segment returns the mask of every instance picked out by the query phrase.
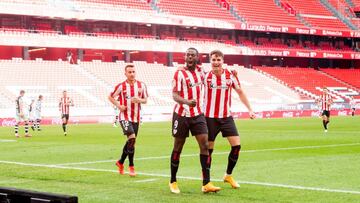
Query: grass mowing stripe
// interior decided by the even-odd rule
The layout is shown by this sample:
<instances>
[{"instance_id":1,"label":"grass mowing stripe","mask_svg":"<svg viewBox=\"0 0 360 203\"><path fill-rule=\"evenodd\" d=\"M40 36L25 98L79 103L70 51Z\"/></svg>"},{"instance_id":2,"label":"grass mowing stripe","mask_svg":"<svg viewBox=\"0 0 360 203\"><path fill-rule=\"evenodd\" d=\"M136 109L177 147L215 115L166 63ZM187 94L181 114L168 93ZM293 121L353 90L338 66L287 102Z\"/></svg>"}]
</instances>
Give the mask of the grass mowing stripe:
<instances>
[{"instance_id":1,"label":"grass mowing stripe","mask_svg":"<svg viewBox=\"0 0 360 203\"><path fill-rule=\"evenodd\" d=\"M360 195L360 191L349 190L335 189L322 188L314 187L309 187L293 185L281 184L271 183L252 181L238 181L239 183L244 184L258 185L262 186L277 187L294 189L303 190L320 191L324 192L345 193ZM42 167L60 169L77 170L88 171L105 172L118 173L118 170L100 169L88 168L80 167L71 167L54 165L34 164L18 162L4 161L0 161L0 163L9 164L21 165L26 166ZM151 173L137 172L138 175L143 175L147 176L160 177L169 178L170 176L171 175L159 174ZM177 178L181 179L196 180L203 180L200 178L184 176L178 176ZM224 180L220 179L212 179L212 181L218 182L222 182Z\"/></svg>"}]
</instances>

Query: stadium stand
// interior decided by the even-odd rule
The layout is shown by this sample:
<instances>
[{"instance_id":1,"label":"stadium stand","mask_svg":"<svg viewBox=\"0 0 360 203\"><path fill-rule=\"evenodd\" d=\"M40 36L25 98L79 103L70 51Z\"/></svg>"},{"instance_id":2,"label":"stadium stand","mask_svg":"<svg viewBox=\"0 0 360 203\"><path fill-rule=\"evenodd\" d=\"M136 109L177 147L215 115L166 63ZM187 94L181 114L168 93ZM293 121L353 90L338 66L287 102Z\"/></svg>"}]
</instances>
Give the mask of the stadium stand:
<instances>
[{"instance_id":1,"label":"stadium stand","mask_svg":"<svg viewBox=\"0 0 360 203\"><path fill-rule=\"evenodd\" d=\"M221 9L219 5L217 5L214 1L210 0L197 1L179 0L175 1L169 0L158 0L157 3L158 6L161 10L163 12L175 15L184 16L203 18L216 19L226 21L236 21L235 17L231 15L229 11L225 9Z\"/></svg>"},{"instance_id":2,"label":"stadium stand","mask_svg":"<svg viewBox=\"0 0 360 203\"><path fill-rule=\"evenodd\" d=\"M349 27L347 26L338 19L332 15L332 13L328 10L317 0L307 0L306 2L302 1L294 0L288 0L287 2L295 9L299 16L300 14L312 27L325 28L331 28L343 30L349 30Z\"/></svg>"},{"instance_id":3,"label":"stadium stand","mask_svg":"<svg viewBox=\"0 0 360 203\"><path fill-rule=\"evenodd\" d=\"M323 87L334 88L343 88L346 90L352 90L353 87L341 81L329 76L321 71L319 71L309 68L284 67L263 67L257 66L256 69L263 73L280 81L283 81L284 84L310 97L315 99L319 95L321 94L321 90Z\"/></svg>"},{"instance_id":4,"label":"stadium stand","mask_svg":"<svg viewBox=\"0 0 360 203\"><path fill-rule=\"evenodd\" d=\"M320 69L324 72L334 77L360 89L360 70L358 69Z\"/></svg>"},{"instance_id":5,"label":"stadium stand","mask_svg":"<svg viewBox=\"0 0 360 203\"><path fill-rule=\"evenodd\" d=\"M279 25L290 25L304 27L305 25L300 22L295 16L288 13L278 6L276 5L274 1L264 1L260 0L246 1L238 1L234 0L229 2L234 5L239 14L239 15L245 18L247 22L256 23L264 23L272 25L276 24Z\"/></svg>"}]
</instances>

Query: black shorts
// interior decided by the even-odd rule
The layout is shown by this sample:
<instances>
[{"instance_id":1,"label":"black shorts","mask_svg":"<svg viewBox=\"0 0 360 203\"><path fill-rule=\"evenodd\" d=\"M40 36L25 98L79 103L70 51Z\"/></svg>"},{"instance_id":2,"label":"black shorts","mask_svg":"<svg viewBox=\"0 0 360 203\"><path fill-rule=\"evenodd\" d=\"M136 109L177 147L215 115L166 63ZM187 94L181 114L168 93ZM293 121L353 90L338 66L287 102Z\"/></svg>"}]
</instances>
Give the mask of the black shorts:
<instances>
[{"instance_id":1,"label":"black shorts","mask_svg":"<svg viewBox=\"0 0 360 203\"><path fill-rule=\"evenodd\" d=\"M208 132L205 118L203 114L193 117L188 117L180 116L176 113L173 113L172 126L172 135L175 137L188 137L189 135L189 131L191 132L192 136L194 136L202 134L208 134Z\"/></svg>"},{"instance_id":2,"label":"black shorts","mask_svg":"<svg viewBox=\"0 0 360 203\"><path fill-rule=\"evenodd\" d=\"M66 118L64 119L69 120L69 114L62 114L61 118L63 119Z\"/></svg>"},{"instance_id":3,"label":"black shorts","mask_svg":"<svg viewBox=\"0 0 360 203\"><path fill-rule=\"evenodd\" d=\"M208 138L209 141L215 141L216 137L217 136L219 132L221 132L223 137L235 136L239 136L236 126L234 122L233 117L221 118L210 118L206 117L206 120L209 133Z\"/></svg>"},{"instance_id":4,"label":"black shorts","mask_svg":"<svg viewBox=\"0 0 360 203\"><path fill-rule=\"evenodd\" d=\"M322 116L326 115L324 116L327 116L329 119L330 115L330 111L324 110L323 109Z\"/></svg>"},{"instance_id":5,"label":"black shorts","mask_svg":"<svg viewBox=\"0 0 360 203\"><path fill-rule=\"evenodd\" d=\"M354 111L357 109L353 108L351 109Z\"/></svg>"},{"instance_id":6,"label":"black shorts","mask_svg":"<svg viewBox=\"0 0 360 203\"><path fill-rule=\"evenodd\" d=\"M136 134L134 135L137 136L139 125L139 123L132 122L124 120L122 120L121 119L120 124L123 130L124 135L127 135L128 136L132 134Z\"/></svg>"}]
</instances>

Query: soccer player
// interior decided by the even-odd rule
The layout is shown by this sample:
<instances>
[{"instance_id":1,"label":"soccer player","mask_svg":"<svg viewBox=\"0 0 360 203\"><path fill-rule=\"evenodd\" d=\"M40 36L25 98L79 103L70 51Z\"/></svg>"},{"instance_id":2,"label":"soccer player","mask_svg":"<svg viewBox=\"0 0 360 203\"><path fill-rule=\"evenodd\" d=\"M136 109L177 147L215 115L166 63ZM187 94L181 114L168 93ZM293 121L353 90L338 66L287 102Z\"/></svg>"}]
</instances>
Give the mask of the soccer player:
<instances>
[{"instance_id":1,"label":"soccer player","mask_svg":"<svg viewBox=\"0 0 360 203\"><path fill-rule=\"evenodd\" d=\"M117 123L119 122L119 113L120 113L119 109L115 106L113 106L114 110L114 116L113 127L117 127Z\"/></svg>"},{"instance_id":2,"label":"soccer player","mask_svg":"<svg viewBox=\"0 0 360 203\"><path fill-rule=\"evenodd\" d=\"M61 111L62 125L63 130L64 132L64 136L68 135L67 134L67 129L66 129L69 118L69 114L70 106L74 106L73 100L69 97L67 95L67 91L65 90L63 91L63 95L60 99L59 104L59 111Z\"/></svg>"},{"instance_id":3,"label":"soccer player","mask_svg":"<svg viewBox=\"0 0 360 203\"><path fill-rule=\"evenodd\" d=\"M146 104L148 96L146 85L142 82L135 79L136 74L134 65L130 64L125 66L125 75L127 79L115 86L114 91L110 94L108 98L111 103L117 107L120 111L119 118L121 127L122 127L124 135L128 136L127 137L127 141L124 146L122 154L120 158L116 163L120 174L125 174L124 169L124 162L128 155L129 163L129 175L134 178L136 175L134 167L134 161L135 145L136 139L138 132L140 120L140 114L141 104Z\"/></svg>"},{"instance_id":4,"label":"soccer player","mask_svg":"<svg viewBox=\"0 0 360 203\"><path fill-rule=\"evenodd\" d=\"M249 111L249 115L252 120L255 117L248 100L243 90L237 77L232 72L225 68L223 68L224 56L222 52L218 50L215 50L210 53L210 59L212 70L205 75L204 82L205 86L204 103L204 111L209 133L208 139L209 143L209 149L210 161L214 146L215 139L220 131L223 137L226 137L231 146L231 150L228 156L228 160L227 169L223 179L224 181L229 183L234 188L239 188L240 186L233 178L231 174L238 160L240 149L241 149L240 138L232 116L231 115L231 98L232 88L237 93L240 99Z\"/></svg>"},{"instance_id":5,"label":"soccer player","mask_svg":"<svg viewBox=\"0 0 360 203\"><path fill-rule=\"evenodd\" d=\"M351 113L353 117L355 115L356 107L356 102L352 96L350 99L349 105L350 103Z\"/></svg>"},{"instance_id":6,"label":"soccer player","mask_svg":"<svg viewBox=\"0 0 360 203\"><path fill-rule=\"evenodd\" d=\"M29 129L29 108L28 103L27 105L24 96L26 91L22 90L21 89L20 94L16 99L15 101L16 105L16 114L15 118L16 122L15 127L15 135L18 139L20 137L18 133L18 129L21 122L24 121L25 129L25 137L31 137L31 136L28 131Z\"/></svg>"},{"instance_id":7,"label":"soccer player","mask_svg":"<svg viewBox=\"0 0 360 203\"><path fill-rule=\"evenodd\" d=\"M330 106L332 105L333 101L331 97L328 93L328 90L325 86L323 89L323 93L317 100L317 102L321 103L322 116L324 129L324 132L328 132L328 130L327 126L330 121Z\"/></svg>"},{"instance_id":8,"label":"soccer player","mask_svg":"<svg viewBox=\"0 0 360 203\"><path fill-rule=\"evenodd\" d=\"M210 181L210 167L208 147L208 132L205 118L201 110L200 105L201 96L203 84L203 71L197 64L199 57L198 51L194 48L189 48L186 52L185 57L186 65L183 69L179 69L175 72L173 80L173 99L177 102L174 109L172 123L172 134L174 138L174 144L171 156L171 177L169 186L172 193L181 193L177 183L176 175L178 170L180 159L180 155L186 140L189 135L189 130L196 139L200 148L200 161L202 169L203 181L202 191L205 193L212 192L216 192L220 190L220 188L213 185Z\"/></svg>"},{"instance_id":9,"label":"soccer player","mask_svg":"<svg viewBox=\"0 0 360 203\"><path fill-rule=\"evenodd\" d=\"M32 109L32 118L33 124L31 128L33 130L37 129L37 131L41 131L40 125L41 119L41 109L43 97L42 95L39 95L38 100L33 104Z\"/></svg>"}]
</instances>

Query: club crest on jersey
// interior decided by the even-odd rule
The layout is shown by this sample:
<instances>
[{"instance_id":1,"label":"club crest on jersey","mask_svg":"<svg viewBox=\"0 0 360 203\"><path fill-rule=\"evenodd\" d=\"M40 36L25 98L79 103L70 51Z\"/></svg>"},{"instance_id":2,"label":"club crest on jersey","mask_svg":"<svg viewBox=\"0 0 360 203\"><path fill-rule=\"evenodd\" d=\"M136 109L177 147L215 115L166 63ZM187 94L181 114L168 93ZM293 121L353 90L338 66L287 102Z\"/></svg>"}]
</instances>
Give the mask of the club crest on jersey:
<instances>
[{"instance_id":1,"label":"club crest on jersey","mask_svg":"<svg viewBox=\"0 0 360 203\"><path fill-rule=\"evenodd\" d=\"M128 92L124 91L123 93L123 97L126 99L131 99L131 96L126 93Z\"/></svg>"},{"instance_id":2,"label":"club crest on jersey","mask_svg":"<svg viewBox=\"0 0 360 203\"><path fill-rule=\"evenodd\" d=\"M227 79L226 81L226 85L229 86L231 86L232 82L232 80L231 79Z\"/></svg>"}]
</instances>

